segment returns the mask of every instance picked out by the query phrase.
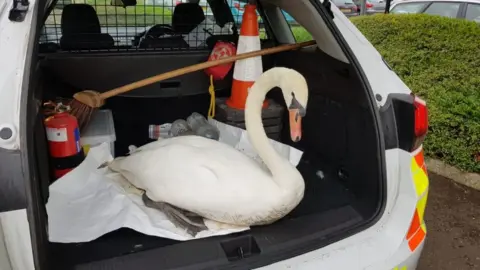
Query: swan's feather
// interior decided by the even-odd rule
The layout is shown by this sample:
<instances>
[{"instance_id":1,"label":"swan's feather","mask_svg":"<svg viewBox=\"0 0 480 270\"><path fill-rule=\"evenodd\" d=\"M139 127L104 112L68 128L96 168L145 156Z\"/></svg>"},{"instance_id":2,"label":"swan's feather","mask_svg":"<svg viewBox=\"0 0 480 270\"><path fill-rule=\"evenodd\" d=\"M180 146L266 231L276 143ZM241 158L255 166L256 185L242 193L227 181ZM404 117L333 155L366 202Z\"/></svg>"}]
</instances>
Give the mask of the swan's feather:
<instances>
[{"instance_id":1,"label":"swan's feather","mask_svg":"<svg viewBox=\"0 0 480 270\"><path fill-rule=\"evenodd\" d=\"M157 209L163 212L174 225L179 228L186 230L186 232L193 236L194 236L201 231L208 229L204 222L203 217L191 212L186 211L173 206L167 203L161 202L155 202L150 199L143 193L142 199L145 205L148 207Z\"/></svg>"}]
</instances>

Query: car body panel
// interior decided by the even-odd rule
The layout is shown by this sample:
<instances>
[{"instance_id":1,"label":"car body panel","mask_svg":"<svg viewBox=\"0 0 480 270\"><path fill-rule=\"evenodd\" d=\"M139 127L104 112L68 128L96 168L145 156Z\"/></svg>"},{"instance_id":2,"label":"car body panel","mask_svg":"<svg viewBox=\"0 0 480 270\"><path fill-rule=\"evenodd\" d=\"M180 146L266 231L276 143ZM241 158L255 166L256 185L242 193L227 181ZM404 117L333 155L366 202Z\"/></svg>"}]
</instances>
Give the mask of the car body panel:
<instances>
[{"instance_id":1,"label":"car body panel","mask_svg":"<svg viewBox=\"0 0 480 270\"><path fill-rule=\"evenodd\" d=\"M3 227L1 221L1 213L0 216L0 269L5 270L12 270L12 267L10 261L10 257L7 251L7 247L5 241L5 235L3 229Z\"/></svg>"},{"instance_id":2,"label":"car body panel","mask_svg":"<svg viewBox=\"0 0 480 270\"><path fill-rule=\"evenodd\" d=\"M2 266L10 266L10 269L15 270L34 270L34 264L30 234L29 224L26 209L21 209L17 210L0 213L0 225L1 229L0 234L0 243L4 243L5 250L8 255L8 261L3 263L0 260L0 270ZM0 253L2 248L0 247Z\"/></svg>"},{"instance_id":3,"label":"car body panel","mask_svg":"<svg viewBox=\"0 0 480 270\"><path fill-rule=\"evenodd\" d=\"M386 151L388 183L388 194L389 198L384 214L376 224L364 231L320 249L258 269L265 270L290 269L308 270L325 269L356 269L383 270L407 267L408 270L415 269L424 246L424 241L412 252L409 248L405 236L409 227L412 214L416 206L415 189L408 164L413 157L411 153L396 149ZM409 180L411 181L399 181L399 179ZM391 196L398 198L393 200Z\"/></svg>"},{"instance_id":4,"label":"car body panel","mask_svg":"<svg viewBox=\"0 0 480 270\"><path fill-rule=\"evenodd\" d=\"M0 51L9 53L2 54L2 65L0 65L0 98L0 131L3 129L10 129L12 133L8 139L3 139L0 135L0 148L8 150L18 150L20 147L19 129L20 121L20 103L26 58L27 52L30 46L30 39L25 43L25 37L29 38L32 31L31 25L27 22L31 21L32 12L28 12L25 19L26 23L21 23L13 22L8 19L8 14L14 2L4 0L0 3L0 7L3 6L0 18ZM30 2L30 10L35 7Z\"/></svg>"}]
</instances>

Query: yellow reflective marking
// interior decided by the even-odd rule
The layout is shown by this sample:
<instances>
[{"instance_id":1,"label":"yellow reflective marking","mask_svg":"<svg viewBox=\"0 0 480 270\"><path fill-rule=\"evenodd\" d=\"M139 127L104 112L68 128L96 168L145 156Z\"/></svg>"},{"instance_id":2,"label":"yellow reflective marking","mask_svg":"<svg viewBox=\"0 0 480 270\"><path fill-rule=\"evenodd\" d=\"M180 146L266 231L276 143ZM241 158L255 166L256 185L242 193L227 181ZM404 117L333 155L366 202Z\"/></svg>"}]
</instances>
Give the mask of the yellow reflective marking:
<instances>
[{"instance_id":1,"label":"yellow reflective marking","mask_svg":"<svg viewBox=\"0 0 480 270\"><path fill-rule=\"evenodd\" d=\"M413 159L412 157L411 168L414 182L417 195L417 196L421 196L426 190L429 184L428 182L428 178L424 171L423 171L421 167L419 167L414 157Z\"/></svg>"},{"instance_id":2,"label":"yellow reflective marking","mask_svg":"<svg viewBox=\"0 0 480 270\"><path fill-rule=\"evenodd\" d=\"M427 230L426 225L427 224L423 223L422 222L421 227L426 234L427 232Z\"/></svg>"},{"instance_id":3,"label":"yellow reflective marking","mask_svg":"<svg viewBox=\"0 0 480 270\"><path fill-rule=\"evenodd\" d=\"M417 209L419 217L420 222L423 222L425 209L426 207L427 200L428 194L428 190L426 190L425 194L418 200L417 205Z\"/></svg>"},{"instance_id":4,"label":"yellow reflective marking","mask_svg":"<svg viewBox=\"0 0 480 270\"><path fill-rule=\"evenodd\" d=\"M421 168L420 167L417 163L414 157L412 157L411 162L411 170L413 175L418 174L416 173L420 172Z\"/></svg>"}]
</instances>

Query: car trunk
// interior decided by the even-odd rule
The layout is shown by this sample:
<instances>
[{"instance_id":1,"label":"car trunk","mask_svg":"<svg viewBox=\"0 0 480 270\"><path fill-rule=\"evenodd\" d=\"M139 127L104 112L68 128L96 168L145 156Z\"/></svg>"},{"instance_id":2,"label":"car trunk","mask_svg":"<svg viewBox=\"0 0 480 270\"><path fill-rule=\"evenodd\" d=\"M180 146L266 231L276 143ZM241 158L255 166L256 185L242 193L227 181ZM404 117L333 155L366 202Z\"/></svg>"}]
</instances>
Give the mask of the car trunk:
<instances>
[{"instance_id":1,"label":"car trunk","mask_svg":"<svg viewBox=\"0 0 480 270\"><path fill-rule=\"evenodd\" d=\"M145 235L129 229L119 229L90 242L65 244L45 242L49 269L156 269L253 268L268 264L316 249L365 229L376 219L383 204L384 191L380 143L371 96L354 66L339 61L315 48L281 53L263 57L264 70L274 66L294 68L306 77L309 87L309 98L306 116L303 121L303 134L301 142L293 143L289 137L287 114L283 116L284 126L281 137L282 142L305 151L298 167L306 183L305 198L290 214L272 225L253 227L247 231L231 235L182 242ZM208 57L209 51L190 51L176 52L161 51L153 52L40 54L40 61L37 69L38 81L35 92L36 98L45 100L54 97L71 97L73 93L82 89L105 90L159 73L204 61ZM209 103L208 78L203 72L197 72L141 88L124 96L114 97L108 100L104 106L113 112L116 133L115 152L117 156L126 154L129 144L139 146L151 141L148 137L148 125L159 124L186 117L193 112L207 113ZM48 170L48 153L42 117L38 115L35 125L35 146L39 179L45 203L48 197L48 186L52 179ZM228 96L232 77L231 73L223 81L217 82L218 96ZM278 89L270 92L269 96L285 106ZM46 236L45 230L40 229L36 232ZM43 218L46 214L42 207Z\"/></svg>"}]
</instances>

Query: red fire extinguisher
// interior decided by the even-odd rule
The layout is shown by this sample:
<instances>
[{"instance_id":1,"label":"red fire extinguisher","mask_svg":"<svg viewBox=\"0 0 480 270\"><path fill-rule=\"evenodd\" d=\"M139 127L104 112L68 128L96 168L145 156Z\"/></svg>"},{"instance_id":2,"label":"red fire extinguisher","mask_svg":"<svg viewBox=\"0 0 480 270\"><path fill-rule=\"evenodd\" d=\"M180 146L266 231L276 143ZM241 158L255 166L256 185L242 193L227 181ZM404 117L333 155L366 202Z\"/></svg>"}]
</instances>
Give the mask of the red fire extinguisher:
<instances>
[{"instance_id":1,"label":"red fire extinguisher","mask_svg":"<svg viewBox=\"0 0 480 270\"><path fill-rule=\"evenodd\" d=\"M54 112L43 121L46 129L46 135L49 147L49 151L55 179L57 179L61 177L72 170L84 160L85 156L80 143L80 134L77 120L75 117L68 113L69 109L68 107L60 103L55 105Z\"/></svg>"}]
</instances>

